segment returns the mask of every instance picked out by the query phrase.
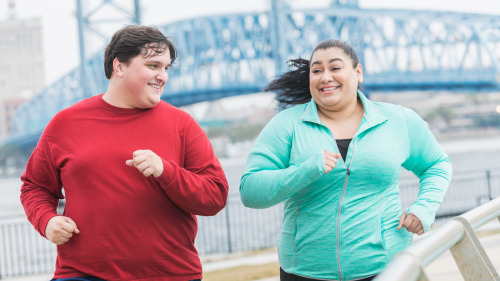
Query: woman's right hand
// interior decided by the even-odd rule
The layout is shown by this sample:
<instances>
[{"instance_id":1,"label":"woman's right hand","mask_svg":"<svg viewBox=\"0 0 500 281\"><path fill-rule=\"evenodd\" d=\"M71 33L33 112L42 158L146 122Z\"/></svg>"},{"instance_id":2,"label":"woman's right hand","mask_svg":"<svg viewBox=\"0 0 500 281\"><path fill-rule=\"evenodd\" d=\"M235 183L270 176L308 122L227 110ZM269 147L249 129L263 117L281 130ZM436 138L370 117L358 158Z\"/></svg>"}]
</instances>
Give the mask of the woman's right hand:
<instances>
[{"instance_id":1,"label":"woman's right hand","mask_svg":"<svg viewBox=\"0 0 500 281\"><path fill-rule=\"evenodd\" d=\"M339 153L336 153L324 150L324 154L325 172L325 174L327 174L332 170L333 170L338 160L341 156Z\"/></svg>"}]
</instances>

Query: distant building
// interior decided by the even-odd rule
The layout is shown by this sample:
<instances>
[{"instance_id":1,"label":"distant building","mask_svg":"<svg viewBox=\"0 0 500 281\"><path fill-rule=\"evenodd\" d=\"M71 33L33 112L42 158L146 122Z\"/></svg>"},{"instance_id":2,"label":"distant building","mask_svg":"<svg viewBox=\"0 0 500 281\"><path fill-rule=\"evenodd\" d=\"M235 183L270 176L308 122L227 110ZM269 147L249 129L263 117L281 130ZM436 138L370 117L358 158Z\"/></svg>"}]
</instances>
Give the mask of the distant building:
<instances>
[{"instance_id":1,"label":"distant building","mask_svg":"<svg viewBox=\"0 0 500 281\"><path fill-rule=\"evenodd\" d=\"M42 29L41 18L19 20L15 18L0 22L0 140L9 136L12 123L12 115L14 110L21 104L29 99L44 87L44 67L42 41Z\"/></svg>"},{"instance_id":2,"label":"distant building","mask_svg":"<svg viewBox=\"0 0 500 281\"><path fill-rule=\"evenodd\" d=\"M6 132L6 136L10 135L12 131L12 122L14 113L17 108L25 102L26 102L26 99L9 99L7 100L3 100L1 104L1 105L3 109L3 115L5 118L5 123L4 121L5 127L2 129Z\"/></svg>"}]
</instances>

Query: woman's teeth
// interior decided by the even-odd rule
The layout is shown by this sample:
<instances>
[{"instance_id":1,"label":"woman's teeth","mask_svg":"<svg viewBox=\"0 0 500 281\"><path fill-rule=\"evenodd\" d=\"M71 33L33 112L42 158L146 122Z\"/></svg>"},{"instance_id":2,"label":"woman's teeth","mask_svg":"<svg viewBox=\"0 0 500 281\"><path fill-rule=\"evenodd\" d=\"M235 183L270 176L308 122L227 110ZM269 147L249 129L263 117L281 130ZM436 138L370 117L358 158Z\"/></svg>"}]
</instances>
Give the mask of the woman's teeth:
<instances>
[{"instance_id":1,"label":"woman's teeth","mask_svg":"<svg viewBox=\"0 0 500 281\"><path fill-rule=\"evenodd\" d=\"M337 87L323 88L322 91L331 91L336 89L340 87L341 86L335 86Z\"/></svg>"},{"instance_id":2,"label":"woman's teeth","mask_svg":"<svg viewBox=\"0 0 500 281\"><path fill-rule=\"evenodd\" d=\"M160 86L159 85L149 84L148 85L150 86L157 89L160 89Z\"/></svg>"}]
</instances>

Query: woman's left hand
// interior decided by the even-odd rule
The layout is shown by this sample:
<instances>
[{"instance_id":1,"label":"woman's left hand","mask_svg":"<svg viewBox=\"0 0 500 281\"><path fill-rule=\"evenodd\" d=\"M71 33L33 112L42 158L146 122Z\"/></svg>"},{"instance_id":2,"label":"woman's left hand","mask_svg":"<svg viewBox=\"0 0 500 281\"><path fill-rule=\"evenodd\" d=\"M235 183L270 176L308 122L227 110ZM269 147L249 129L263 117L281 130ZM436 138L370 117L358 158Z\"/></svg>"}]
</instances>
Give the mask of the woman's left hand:
<instances>
[{"instance_id":1,"label":"woman's left hand","mask_svg":"<svg viewBox=\"0 0 500 281\"><path fill-rule=\"evenodd\" d=\"M423 226L421 222L416 216L412 214L406 215L406 211L405 213L404 211L399 221L398 228L396 229L400 230L403 226L407 229L407 231L418 234L418 235L422 235L424 232Z\"/></svg>"}]
</instances>

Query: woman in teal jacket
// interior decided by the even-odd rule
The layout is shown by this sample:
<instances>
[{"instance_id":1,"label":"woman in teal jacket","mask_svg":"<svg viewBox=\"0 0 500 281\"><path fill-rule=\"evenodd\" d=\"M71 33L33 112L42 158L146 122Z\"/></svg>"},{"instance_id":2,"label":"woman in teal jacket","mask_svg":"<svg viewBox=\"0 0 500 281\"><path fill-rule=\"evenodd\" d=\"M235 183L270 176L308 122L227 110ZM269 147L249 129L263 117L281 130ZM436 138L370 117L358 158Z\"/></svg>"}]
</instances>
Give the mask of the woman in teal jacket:
<instances>
[{"instance_id":1,"label":"woman in teal jacket","mask_svg":"<svg viewBox=\"0 0 500 281\"><path fill-rule=\"evenodd\" d=\"M451 177L451 161L439 145L423 120L412 110L396 105L369 101L357 88L363 80L362 67L353 48L343 41L329 40L321 43L314 50L310 61L300 59L291 61L296 68L271 83L267 89L278 91L277 100L283 104L301 104L280 112L266 125L252 148L241 180L240 193L243 204L248 207L262 209L284 202L284 217L278 247L281 270L281 280L370 280L384 269L394 255L412 243L412 233L421 234L428 230L447 190ZM398 184L402 166L420 178L420 191L414 204L405 211L402 210Z\"/></svg>"}]
</instances>

